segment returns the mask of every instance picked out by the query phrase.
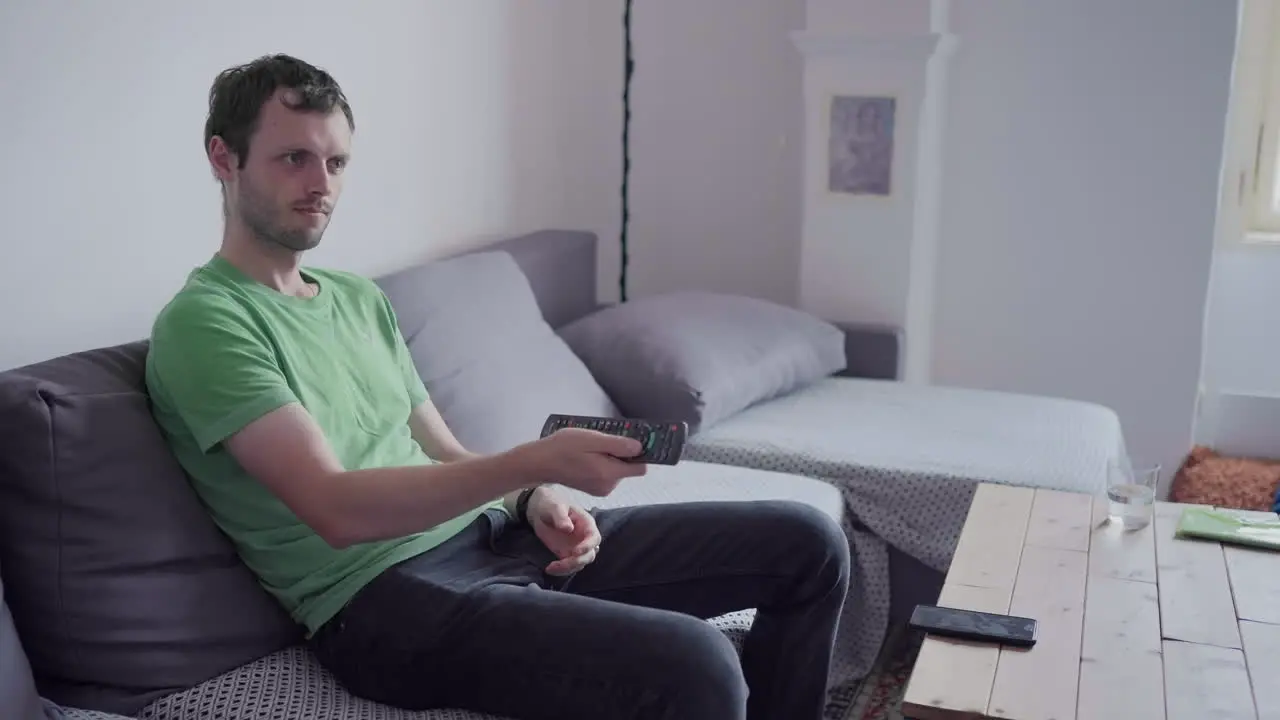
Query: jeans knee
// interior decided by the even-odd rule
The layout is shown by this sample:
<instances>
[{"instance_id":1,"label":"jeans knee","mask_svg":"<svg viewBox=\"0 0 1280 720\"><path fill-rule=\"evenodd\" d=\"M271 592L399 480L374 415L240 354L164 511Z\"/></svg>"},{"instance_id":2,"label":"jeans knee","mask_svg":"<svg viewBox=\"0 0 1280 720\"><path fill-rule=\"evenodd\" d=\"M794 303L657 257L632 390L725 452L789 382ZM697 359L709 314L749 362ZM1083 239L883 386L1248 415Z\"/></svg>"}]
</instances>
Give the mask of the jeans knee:
<instances>
[{"instance_id":1,"label":"jeans knee","mask_svg":"<svg viewBox=\"0 0 1280 720\"><path fill-rule=\"evenodd\" d=\"M728 720L737 720L746 718L748 689L737 650L725 634L709 622L690 616L683 616L672 621L667 654L669 659L661 671L666 677L664 684L669 688L669 716L672 720L688 718L714 718Z\"/></svg>"},{"instance_id":2,"label":"jeans knee","mask_svg":"<svg viewBox=\"0 0 1280 720\"><path fill-rule=\"evenodd\" d=\"M851 558L848 538L839 522L818 508L799 502L785 502L783 511L786 517L784 535L796 547L797 556L818 563L818 574L831 582L847 585L851 570Z\"/></svg>"}]
</instances>

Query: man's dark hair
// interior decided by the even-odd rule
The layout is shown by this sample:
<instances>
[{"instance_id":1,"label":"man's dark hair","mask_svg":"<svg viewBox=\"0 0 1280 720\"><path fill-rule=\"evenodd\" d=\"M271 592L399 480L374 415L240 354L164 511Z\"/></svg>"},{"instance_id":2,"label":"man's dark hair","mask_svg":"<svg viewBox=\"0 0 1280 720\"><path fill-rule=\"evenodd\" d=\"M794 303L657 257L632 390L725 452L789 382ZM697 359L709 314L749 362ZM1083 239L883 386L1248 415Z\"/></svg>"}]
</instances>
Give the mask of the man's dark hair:
<instances>
[{"instance_id":1,"label":"man's dark hair","mask_svg":"<svg viewBox=\"0 0 1280 720\"><path fill-rule=\"evenodd\" d=\"M281 99L293 110L328 113L340 107L354 132L354 121L351 107L336 80L327 72L296 58L282 54L261 57L246 64L223 70L215 79L209 92L209 109L204 132L204 146L206 151L212 136L220 136L238 158L239 166L244 167L248 154L250 138L257 128L262 107L281 88L293 91Z\"/></svg>"}]
</instances>

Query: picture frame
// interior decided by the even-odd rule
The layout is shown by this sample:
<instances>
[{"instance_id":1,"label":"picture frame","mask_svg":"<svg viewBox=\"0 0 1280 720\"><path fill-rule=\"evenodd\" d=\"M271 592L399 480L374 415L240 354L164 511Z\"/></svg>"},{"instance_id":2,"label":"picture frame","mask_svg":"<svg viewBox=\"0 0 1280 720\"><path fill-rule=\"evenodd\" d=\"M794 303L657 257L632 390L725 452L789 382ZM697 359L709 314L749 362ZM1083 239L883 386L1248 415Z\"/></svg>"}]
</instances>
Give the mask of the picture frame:
<instances>
[{"instance_id":1,"label":"picture frame","mask_svg":"<svg viewBox=\"0 0 1280 720\"><path fill-rule=\"evenodd\" d=\"M879 94L832 94L826 109L827 139L826 188L828 193L839 195L881 197L891 197L893 193L893 171L898 104L896 96Z\"/></svg>"}]
</instances>

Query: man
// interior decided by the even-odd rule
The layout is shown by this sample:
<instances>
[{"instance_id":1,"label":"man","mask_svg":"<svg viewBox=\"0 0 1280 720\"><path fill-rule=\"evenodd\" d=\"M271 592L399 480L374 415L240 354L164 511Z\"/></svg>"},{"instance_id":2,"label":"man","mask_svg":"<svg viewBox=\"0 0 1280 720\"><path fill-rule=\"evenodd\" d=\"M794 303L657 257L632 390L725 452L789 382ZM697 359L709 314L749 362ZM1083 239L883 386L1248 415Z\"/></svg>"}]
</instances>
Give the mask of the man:
<instances>
[{"instance_id":1,"label":"man","mask_svg":"<svg viewBox=\"0 0 1280 720\"><path fill-rule=\"evenodd\" d=\"M374 283L349 273L300 266L302 255L319 244L342 189L354 128L352 109L331 75L289 56L271 56L222 72L212 85L205 136L207 157L222 189L225 225L221 249L197 270L155 320L146 373L156 418L212 515L263 584L304 627L318 659L356 695L406 708L461 707L514 718L558 720L617 718L725 720L819 719L836 626L849 581L848 545L837 524L812 508L792 503L701 503L586 512L550 490L551 482L603 497L646 468L623 460L641 451L636 440L567 429L495 455L479 456L462 448L438 414L411 362L388 301ZM740 660L728 639L703 619L748 607L759 611Z\"/></svg>"}]
</instances>

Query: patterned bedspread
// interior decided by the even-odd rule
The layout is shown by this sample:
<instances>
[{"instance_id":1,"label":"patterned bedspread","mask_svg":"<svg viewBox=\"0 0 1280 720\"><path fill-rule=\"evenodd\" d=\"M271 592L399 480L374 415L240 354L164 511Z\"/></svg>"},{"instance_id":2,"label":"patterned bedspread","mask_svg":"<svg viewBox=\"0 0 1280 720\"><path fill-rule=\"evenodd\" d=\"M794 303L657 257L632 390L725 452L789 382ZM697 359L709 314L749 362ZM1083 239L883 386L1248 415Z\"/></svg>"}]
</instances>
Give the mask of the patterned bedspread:
<instances>
[{"instance_id":1,"label":"patterned bedspread","mask_svg":"<svg viewBox=\"0 0 1280 720\"><path fill-rule=\"evenodd\" d=\"M891 545L939 571L947 570L977 484L990 482L1100 494L1110 465L1128 461L1122 432L1116 413L1098 405L1040 397L847 378L829 378L791 395L759 404L695 435L686 451L685 459L803 475L824 480L839 489L845 502L844 524L858 569L843 616L832 680L837 689L862 678L871 669L886 633L890 606L888 549Z\"/></svg>"}]
</instances>

